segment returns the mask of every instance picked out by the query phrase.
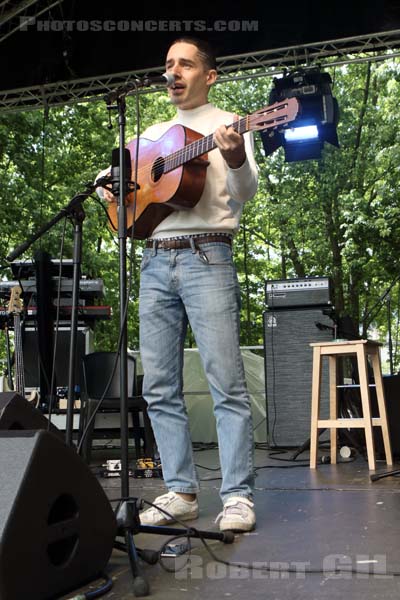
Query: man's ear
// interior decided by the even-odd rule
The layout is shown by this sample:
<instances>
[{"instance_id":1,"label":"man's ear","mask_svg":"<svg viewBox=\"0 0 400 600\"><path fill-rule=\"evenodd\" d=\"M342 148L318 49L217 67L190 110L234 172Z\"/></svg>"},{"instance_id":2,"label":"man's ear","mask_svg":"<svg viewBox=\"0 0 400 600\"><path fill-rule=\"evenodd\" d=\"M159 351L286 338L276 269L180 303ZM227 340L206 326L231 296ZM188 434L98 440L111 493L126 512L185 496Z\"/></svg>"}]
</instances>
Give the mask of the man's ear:
<instances>
[{"instance_id":1,"label":"man's ear","mask_svg":"<svg viewBox=\"0 0 400 600\"><path fill-rule=\"evenodd\" d=\"M207 78L207 85L211 86L212 85L214 84L217 78L217 72L215 69L211 69L208 71Z\"/></svg>"}]
</instances>

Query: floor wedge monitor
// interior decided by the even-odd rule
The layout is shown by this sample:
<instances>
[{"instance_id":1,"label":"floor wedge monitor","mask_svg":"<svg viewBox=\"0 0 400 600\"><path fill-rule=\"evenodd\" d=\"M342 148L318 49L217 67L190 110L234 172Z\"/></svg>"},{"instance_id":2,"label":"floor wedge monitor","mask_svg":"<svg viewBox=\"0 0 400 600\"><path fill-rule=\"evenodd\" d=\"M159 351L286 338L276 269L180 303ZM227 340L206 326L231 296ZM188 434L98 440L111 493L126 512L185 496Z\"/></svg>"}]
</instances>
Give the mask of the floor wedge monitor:
<instances>
[{"instance_id":1,"label":"floor wedge monitor","mask_svg":"<svg viewBox=\"0 0 400 600\"><path fill-rule=\"evenodd\" d=\"M48 420L41 411L33 406L24 398L15 392L4 392L0 394L0 430L33 430L48 429L54 433L62 436L61 432L52 424Z\"/></svg>"},{"instance_id":2,"label":"floor wedge monitor","mask_svg":"<svg viewBox=\"0 0 400 600\"><path fill-rule=\"evenodd\" d=\"M0 431L0 600L46 600L59 597L89 582L102 573L107 564L112 551L116 528L115 517L105 493L94 475L73 448L67 446L54 434L42 431Z\"/></svg>"}]
</instances>

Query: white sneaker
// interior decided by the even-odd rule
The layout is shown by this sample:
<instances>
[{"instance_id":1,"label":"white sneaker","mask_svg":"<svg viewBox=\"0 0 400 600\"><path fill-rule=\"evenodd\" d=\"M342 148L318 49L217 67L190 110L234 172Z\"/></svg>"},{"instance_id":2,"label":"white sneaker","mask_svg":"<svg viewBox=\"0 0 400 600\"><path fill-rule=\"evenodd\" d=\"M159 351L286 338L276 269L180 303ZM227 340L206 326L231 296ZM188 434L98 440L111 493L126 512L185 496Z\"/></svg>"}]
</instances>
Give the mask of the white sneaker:
<instances>
[{"instance_id":1,"label":"white sneaker","mask_svg":"<svg viewBox=\"0 0 400 600\"><path fill-rule=\"evenodd\" d=\"M151 507L139 514L141 525L151 525L156 526L170 524L178 520L184 521L186 520L197 519L199 510L197 499L190 501L185 500L178 494L172 491L156 498L153 503L157 506L165 510L168 515L154 507Z\"/></svg>"},{"instance_id":2,"label":"white sneaker","mask_svg":"<svg viewBox=\"0 0 400 600\"><path fill-rule=\"evenodd\" d=\"M255 514L253 508L255 504L246 497L238 496L236 497L230 497L224 505L223 510L217 517L216 522L220 521L219 525L220 531L230 530L236 532L244 532L253 530L255 526L256 520Z\"/></svg>"}]
</instances>

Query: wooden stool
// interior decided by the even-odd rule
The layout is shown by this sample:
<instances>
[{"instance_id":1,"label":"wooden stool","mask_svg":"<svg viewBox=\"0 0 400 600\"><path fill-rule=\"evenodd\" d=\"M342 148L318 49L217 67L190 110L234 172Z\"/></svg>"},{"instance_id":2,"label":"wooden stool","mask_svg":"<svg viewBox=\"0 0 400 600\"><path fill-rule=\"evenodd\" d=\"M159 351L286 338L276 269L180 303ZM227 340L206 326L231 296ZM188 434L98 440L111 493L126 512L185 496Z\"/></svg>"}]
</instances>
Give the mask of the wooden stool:
<instances>
[{"instance_id":1,"label":"wooden stool","mask_svg":"<svg viewBox=\"0 0 400 600\"><path fill-rule=\"evenodd\" d=\"M311 425L310 448L310 468L315 469L317 465L318 435L318 430L324 428L330 429L331 457L331 463L336 465L337 457L337 428L364 428L369 469L374 471L376 467L373 433L372 427L377 426L381 427L387 465L393 465L383 386L379 351L380 343L367 340L349 341L312 343L313 351ZM362 418L338 418L337 385L337 357L345 355L356 355L359 375L362 412ZM322 356L327 356L329 360L329 381L330 419L319 419L322 363ZM379 414L379 418L372 418L371 414L367 367L367 359L370 355L373 370Z\"/></svg>"}]
</instances>

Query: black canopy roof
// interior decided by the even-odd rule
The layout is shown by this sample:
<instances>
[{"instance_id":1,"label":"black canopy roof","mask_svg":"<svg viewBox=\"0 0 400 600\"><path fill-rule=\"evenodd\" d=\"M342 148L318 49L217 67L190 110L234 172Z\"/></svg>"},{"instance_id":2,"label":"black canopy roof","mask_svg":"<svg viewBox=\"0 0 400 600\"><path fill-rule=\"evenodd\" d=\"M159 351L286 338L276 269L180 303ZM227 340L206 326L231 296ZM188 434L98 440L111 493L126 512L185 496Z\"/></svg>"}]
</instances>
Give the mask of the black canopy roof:
<instances>
[{"instance_id":1,"label":"black canopy roof","mask_svg":"<svg viewBox=\"0 0 400 600\"><path fill-rule=\"evenodd\" d=\"M32 2L29 11L19 13L2 27L3 36L7 27L24 24L21 29L10 34L0 44L0 50L3 61L0 82L0 91L59 81L71 80L155 67L163 64L166 49L171 41L184 35L207 38L216 48L218 56L228 56L340 38L400 28L400 2L385 0L315 0L247 2L237 6L232 2L217 0L203 6L194 2L170 6L157 0L147 3L89 0L63 0L48 10L55 0L37 0ZM16 9L23 0L8 0L0 18L6 14L6 9ZM33 22L23 21L27 15L35 15L35 3L38 11L44 10Z\"/></svg>"}]
</instances>

